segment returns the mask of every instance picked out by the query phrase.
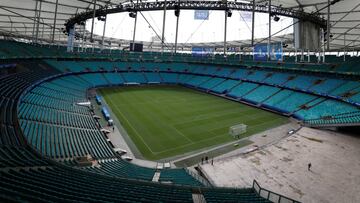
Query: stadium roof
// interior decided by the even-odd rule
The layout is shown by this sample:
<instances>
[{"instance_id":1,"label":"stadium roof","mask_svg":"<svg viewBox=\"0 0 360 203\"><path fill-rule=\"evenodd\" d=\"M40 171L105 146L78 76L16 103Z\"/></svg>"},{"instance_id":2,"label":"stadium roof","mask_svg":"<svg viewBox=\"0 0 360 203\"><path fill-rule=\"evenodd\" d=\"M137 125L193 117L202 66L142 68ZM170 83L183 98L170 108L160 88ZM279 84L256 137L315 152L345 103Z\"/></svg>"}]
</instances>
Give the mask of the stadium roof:
<instances>
[{"instance_id":1,"label":"stadium roof","mask_svg":"<svg viewBox=\"0 0 360 203\"><path fill-rule=\"evenodd\" d=\"M113 6L126 1L122 0L1 0L0 7L0 35L7 36L13 36L31 39L36 37L33 31L37 29L37 23L39 18L39 26L38 39L42 41L52 43L52 33L55 32L54 39L55 43L66 43L66 36L63 32L65 21L80 12L92 10L95 1L97 8L108 5ZM349 50L360 48L360 2L357 0L341 0L330 7L330 20L332 37L330 40L330 48L333 50L341 50L345 47ZM328 5L328 0L272 0L273 5L281 6L285 8L289 8L303 10L310 13L318 11L327 20L327 8L322 9ZM256 0L256 4L266 4L269 0ZM109 39L106 39L118 44L119 39ZM41 10L41 14L37 16L36 7ZM235 45L241 43L248 43L246 42L228 42ZM56 22L55 17L56 4L57 9ZM285 39L292 40L291 36ZM213 42L210 46L214 46ZM217 45L221 46L221 42ZM253 2L248 0L247 2Z\"/></svg>"}]
</instances>

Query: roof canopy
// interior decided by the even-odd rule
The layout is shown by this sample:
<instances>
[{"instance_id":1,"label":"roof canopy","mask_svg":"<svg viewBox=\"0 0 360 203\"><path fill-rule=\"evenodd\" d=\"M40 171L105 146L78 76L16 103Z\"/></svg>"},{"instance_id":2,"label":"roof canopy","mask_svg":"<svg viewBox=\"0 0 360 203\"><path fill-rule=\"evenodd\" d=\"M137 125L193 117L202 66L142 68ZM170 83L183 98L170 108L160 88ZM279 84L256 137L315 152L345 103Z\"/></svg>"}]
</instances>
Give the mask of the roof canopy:
<instances>
[{"instance_id":1,"label":"roof canopy","mask_svg":"<svg viewBox=\"0 0 360 203\"><path fill-rule=\"evenodd\" d=\"M34 31L39 30L38 35L38 39L45 42L54 43L65 43L67 39L66 35L64 34L65 22L70 18L81 12L88 11L94 8L94 2L96 2L96 8L104 7L107 5L112 6L116 6L125 1L121 0L1 0L0 5L0 34L6 36L14 36L29 39L33 39L37 36ZM330 7L330 32L332 36L330 40L330 48L333 50L342 50L344 46L348 49L360 49L360 2L357 0L341 0ZM284 8L291 8L297 10L302 10L309 13L320 11L319 12L323 18L327 19L327 8L322 9L328 5L328 0L272 0L272 5L281 6ZM256 4L267 4L269 0L256 0ZM117 43L118 39L107 39ZM54 14L57 9L57 15ZM246 2L253 2L251 1L243 1ZM39 25L37 23L39 18ZM52 38L54 32L54 39ZM36 11L41 10L41 12Z\"/></svg>"}]
</instances>

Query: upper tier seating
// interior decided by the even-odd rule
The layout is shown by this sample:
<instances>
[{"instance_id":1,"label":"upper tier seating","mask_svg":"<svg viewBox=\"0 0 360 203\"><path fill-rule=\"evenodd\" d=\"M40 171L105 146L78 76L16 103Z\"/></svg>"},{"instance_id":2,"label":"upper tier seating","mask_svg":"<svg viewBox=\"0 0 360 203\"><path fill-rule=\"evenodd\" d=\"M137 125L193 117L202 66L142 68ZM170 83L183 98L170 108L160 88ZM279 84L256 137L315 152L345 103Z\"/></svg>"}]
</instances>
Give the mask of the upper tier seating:
<instances>
[{"instance_id":1,"label":"upper tier seating","mask_svg":"<svg viewBox=\"0 0 360 203\"><path fill-rule=\"evenodd\" d=\"M182 63L165 64L145 63L142 65L133 65L136 63L128 63L118 62L119 66L124 67L132 66L138 68L130 69L133 71L148 71L152 72L158 70L166 72L170 70L180 72L184 72L196 74L210 75L218 77L226 77L236 79L241 79L251 83L261 83L293 89L307 91L311 93L322 95L329 95L339 97L346 101L360 103L360 88L356 90L356 87L360 87L360 83L357 81L350 81L342 79L322 77L300 74L278 72L267 70L256 70L233 68L220 68L213 66L208 66L204 65L197 67L193 65L181 64ZM120 75L122 80L140 83L156 82L160 81L161 82L173 83L177 82L181 83L185 83L195 87L200 87L204 89L212 89L205 84L208 77L196 77L187 74L173 75L163 72L160 73L160 80L158 77L157 73L144 72L143 75L137 75L132 72L122 72ZM73 72L85 71L83 62L61 61L59 63L81 68L73 68ZM92 65L92 70L103 70L100 68L105 67L112 66L114 62L99 62ZM47 60L48 64L54 64L60 71L64 71L63 67L58 65L55 61ZM221 93L224 91L220 85L214 92ZM119 84L118 80L114 78L113 84ZM102 78L99 79L98 83L104 84ZM129 70L127 67L121 70ZM104 74L104 77L108 77L109 75ZM144 65L149 64L149 68ZM95 68L97 64L99 67ZM92 80L90 78L86 80Z\"/></svg>"}]
</instances>

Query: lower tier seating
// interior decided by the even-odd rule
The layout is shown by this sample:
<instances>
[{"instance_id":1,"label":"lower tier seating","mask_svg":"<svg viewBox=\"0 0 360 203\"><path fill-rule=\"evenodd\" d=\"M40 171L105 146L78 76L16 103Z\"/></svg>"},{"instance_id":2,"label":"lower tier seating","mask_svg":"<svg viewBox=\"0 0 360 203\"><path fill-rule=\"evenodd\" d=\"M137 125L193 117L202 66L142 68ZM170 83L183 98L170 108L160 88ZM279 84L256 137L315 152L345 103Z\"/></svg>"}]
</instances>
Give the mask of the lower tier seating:
<instances>
[{"instance_id":1,"label":"lower tier seating","mask_svg":"<svg viewBox=\"0 0 360 203\"><path fill-rule=\"evenodd\" d=\"M166 169L160 171L160 176L159 181L162 182L169 182L177 184L186 185L198 186L202 186L202 185L199 181L195 179L186 172L185 169Z\"/></svg>"}]
</instances>

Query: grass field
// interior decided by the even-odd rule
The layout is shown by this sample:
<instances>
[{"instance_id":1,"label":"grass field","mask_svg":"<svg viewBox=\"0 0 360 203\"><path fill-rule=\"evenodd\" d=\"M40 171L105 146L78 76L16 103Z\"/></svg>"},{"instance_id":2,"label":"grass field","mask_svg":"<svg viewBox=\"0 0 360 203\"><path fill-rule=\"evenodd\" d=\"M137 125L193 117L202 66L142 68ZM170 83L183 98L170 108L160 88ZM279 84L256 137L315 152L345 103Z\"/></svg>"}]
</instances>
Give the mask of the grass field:
<instances>
[{"instance_id":1,"label":"grass field","mask_svg":"<svg viewBox=\"0 0 360 203\"><path fill-rule=\"evenodd\" d=\"M248 125L247 133L242 136L248 136L285 123L287 122L287 118L265 111L208 94L178 86L147 86L145 87L131 87L111 88L101 89L100 92L127 132L132 140L144 157L150 160L157 160L224 143L235 140L228 133L229 127L241 123Z\"/></svg>"}]
</instances>

